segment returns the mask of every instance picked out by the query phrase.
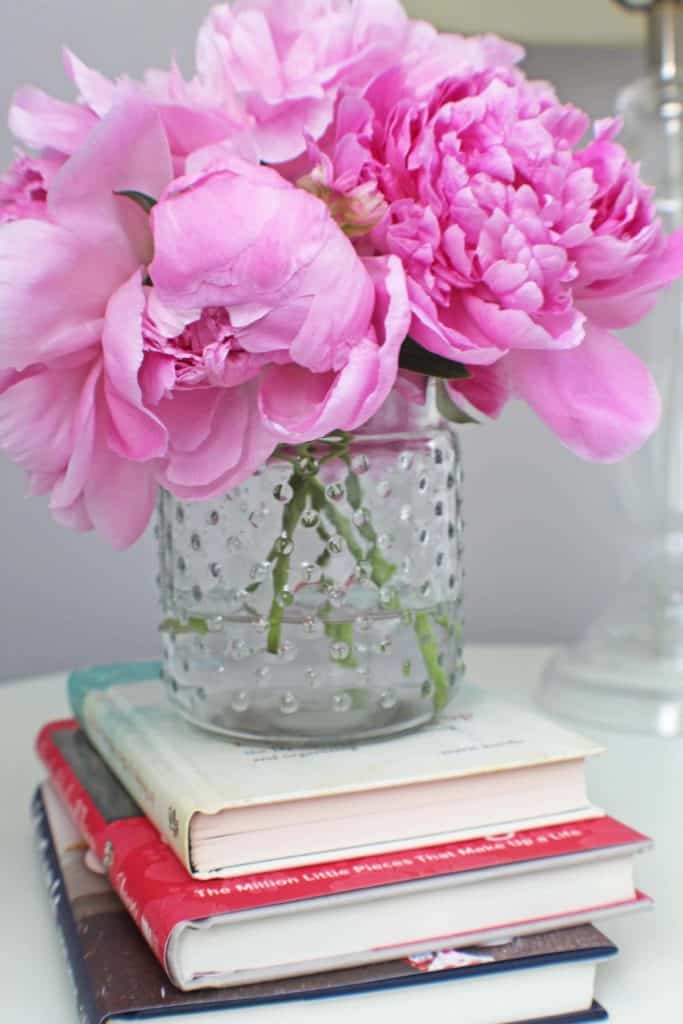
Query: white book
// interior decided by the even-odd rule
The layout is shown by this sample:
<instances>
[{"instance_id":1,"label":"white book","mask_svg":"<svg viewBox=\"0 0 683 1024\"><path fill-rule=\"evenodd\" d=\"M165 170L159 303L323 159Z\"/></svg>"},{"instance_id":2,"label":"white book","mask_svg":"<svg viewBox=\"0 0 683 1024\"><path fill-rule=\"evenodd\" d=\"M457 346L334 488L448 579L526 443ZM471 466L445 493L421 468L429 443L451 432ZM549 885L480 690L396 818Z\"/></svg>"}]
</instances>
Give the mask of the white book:
<instances>
[{"instance_id":1,"label":"white book","mask_svg":"<svg viewBox=\"0 0 683 1024\"><path fill-rule=\"evenodd\" d=\"M70 683L72 706L91 742L195 878L225 877L427 846L465 837L593 818L602 813L590 804L586 789L585 758L602 751L596 744L531 711L498 701L474 689L464 693L438 722L413 735L357 747L282 750L235 744L200 730L182 719L168 702L159 679L139 679L139 670L126 679L126 670L92 670L74 675Z\"/></svg>"}]
</instances>

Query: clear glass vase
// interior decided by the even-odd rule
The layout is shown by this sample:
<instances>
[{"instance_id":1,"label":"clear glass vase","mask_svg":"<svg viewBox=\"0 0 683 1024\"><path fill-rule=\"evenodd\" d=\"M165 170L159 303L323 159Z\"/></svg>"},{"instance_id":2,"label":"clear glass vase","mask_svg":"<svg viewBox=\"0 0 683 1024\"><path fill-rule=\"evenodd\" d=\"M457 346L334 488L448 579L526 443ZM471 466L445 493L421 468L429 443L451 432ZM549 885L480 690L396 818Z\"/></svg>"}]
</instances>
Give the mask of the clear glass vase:
<instances>
[{"instance_id":1,"label":"clear glass vase","mask_svg":"<svg viewBox=\"0 0 683 1024\"><path fill-rule=\"evenodd\" d=\"M432 389L425 406L410 405L395 395L359 434L334 436L302 447L281 447L262 470L226 497L208 502L186 502L162 492L159 508L160 584L164 621L164 673L171 700L194 723L238 740L284 745L310 745L355 742L407 732L427 724L452 699L463 676L462 637L462 465L456 434L440 419Z\"/></svg>"}]
</instances>

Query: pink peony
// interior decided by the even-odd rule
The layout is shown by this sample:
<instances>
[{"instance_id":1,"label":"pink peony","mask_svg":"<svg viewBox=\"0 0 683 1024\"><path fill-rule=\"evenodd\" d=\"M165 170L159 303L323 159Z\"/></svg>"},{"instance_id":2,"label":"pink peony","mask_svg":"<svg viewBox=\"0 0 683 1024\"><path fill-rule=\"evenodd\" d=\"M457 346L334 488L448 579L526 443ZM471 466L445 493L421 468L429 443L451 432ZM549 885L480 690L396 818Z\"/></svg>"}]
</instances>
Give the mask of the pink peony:
<instances>
[{"instance_id":1,"label":"pink peony","mask_svg":"<svg viewBox=\"0 0 683 1024\"><path fill-rule=\"evenodd\" d=\"M10 130L24 145L41 153L45 159L62 162L84 145L97 122L109 113L122 95L135 95L156 106L165 131L177 174L183 172L185 158L196 150L224 140L247 130L250 122L238 98L222 88L216 95L210 86L196 79L188 84L174 65L169 72L148 71L140 84L125 76L114 82L87 66L69 51L64 49L64 62L67 73L78 92L78 103L60 101L33 87L20 88L13 98L9 118Z\"/></svg>"},{"instance_id":2,"label":"pink peony","mask_svg":"<svg viewBox=\"0 0 683 1024\"><path fill-rule=\"evenodd\" d=\"M630 161L623 147L614 141L621 127L618 120L610 119L596 123L594 141L577 154L577 162L592 178L594 190L591 200L592 219L590 236L573 251L578 273L574 289L576 301L592 322L602 327L614 329L633 326L652 310L659 297L659 292L683 271L681 252L683 245L679 233L667 240L653 202L653 191L639 179L637 166Z\"/></svg>"},{"instance_id":3,"label":"pink peony","mask_svg":"<svg viewBox=\"0 0 683 1024\"><path fill-rule=\"evenodd\" d=\"M394 70L380 77L362 97L349 93L338 105L333 136L317 146L309 141L309 155L314 165L304 184L325 198L341 224L350 219L368 233L357 241L360 251L399 255L406 272L413 316L410 333L425 348L471 367L473 379L452 389L487 414L496 415L512 394L527 399L567 445L587 457L618 458L637 448L656 426L660 406L648 372L615 339L598 330L634 323L652 306L660 289L683 271L683 233L666 242L649 194L621 148L613 140L614 124L598 124L596 141L583 151L576 148L589 122L579 110L560 105L548 85L527 82L513 67L448 78L426 100L417 99L404 74ZM537 401L538 375L556 359L550 378L567 377L548 401ZM602 424L614 417L600 444L589 424L599 406ZM590 400L585 393L589 373L592 381Z\"/></svg>"},{"instance_id":4,"label":"pink peony","mask_svg":"<svg viewBox=\"0 0 683 1024\"><path fill-rule=\"evenodd\" d=\"M130 98L117 106L103 122L96 122L86 142L53 178L42 219L24 219L0 225L0 447L27 472L32 493L51 493L51 508L56 520L82 530L96 528L119 548L132 543L146 525L153 508L156 490L151 464L166 454L166 428L145 406L138 375L142 361L143 268L151 255L151 236L145 215L128 200L114 195L116 190L136 187L154 194L170 180L170 155L158 116L150 105Z\"/></svg>"},{"instance_id":5,"label":"pink peony","mask_svg":"<svg viewBox=\"0 0 683 1024\"><path fill-rule=\"evenodd\" d=\"M159 483L180 497L197 500L225 494L254 473L280 443L302 444L338 430L354 431L378 413L393 389L405 402L424 401L424 381L398 367L407 334L432 353L467 365L472 375L449 386L455 402L496 417L511 397L523 398L568 447L587 458L611 460L635 450L657 426L660 404L650 373L611 333L644 317L662 288L683 272L683 232L665 239L649 191L617 142L615 121L598 122L593 142L579 149L589 121L578 109L561 105L548 85L528 82L515 66L520 50L491 36L466 40L410 20L395 0L239 0L213 8L199 35L196 76L185 82L177 68L113 82L66 52L66 67L80 97L71 105L30 88L18 91L9 117L13 131L36 156L20 156L0 181L0 447L27 471L31 491L48 494L55 518L78 529L97 529L119 548L134 542L149 521ZM150 217L124 190L158 199Z\"/></svg>"},{"instance_id":6,"label":"pink peony","mask_svg":"<svg viewBox=\"0 0 683 1024\"><path fill-rule=\"evenodd\" d=\"M155 255L150 271L155 286L150 298L148 317L155 330L148 334L147 347L174 367L166 367L172 389L218 384L230 391L252 381L259 387L259 407L273 451L278 439L294 443L313 440L336 428L350 430L371 417L391 391L398 371L398 355L408 327L409 313L402 270L397 259L360 261L349 241L336 226L324 204L291 185L273 170L226 156L223 166L174 182L153 211ZM182 398L187 407L204 401L200 389ZM180 484L171 450L167 477ZM183 485L194 486L189 476Z\"/></svg>"},{"instance_id":7,"label":"pink peony","mask_svg":"<svg viewBox=\"0 0 683 1024\"><path fill-rule=\"evenodd\" d=\"M253 133L262 159L279 165L303 154L306 135L319 140L332 122L336 98L343 87L366 88L384 69L403 64L410 79L426 89L456 68L471 69L520 60L522 49L492 37L469 39L439 35L430 24L410 20L398 0L238 0L234 3L214 6L199 34L196 88L203 87L204 96L225 97L229 103L239 94L254 124Z\"/></svg>"},{"instance_id":8,"label":"pink peony","mask_svg":"<svg viewBox=\"0 0 683 1024\"><path fill-rule=\"evenodd\" d=\"M515 63L524 55L521 48L491 36L468 38L440 34L428 23L410 20L398 0L240 0L236 3L214 5L199 32L196 54L197 73L187 82L174 62L168 71L148 70L139 83L124 75L114 82L64 49L66 72L79 93L76 104L59 100L32 86L17 90L10 111L10 129L26 147L67 158L82 145L97 120L108 114L122 90L146 98L157 106L167 134L176 173L184 173L184 159L197 150L244 134L262 159L276 164L290 161L304 153L307 134L318 140L331 124L337 95L342 87L365 88L385 69L400 65L416 95L423 95L455 68L462 71Z\"/></svg>"},{"instance_id":9,"label":"pink peony","mask_svg":"<svg viewBox=\"0 0 683 1024\"><path fill-rule=\"evenodd\" d=\"M236 4L214 6L200 32L197 53L198 81L211 85L214 95L239 93L254 124L254 131L261 157L271 163L283 163L303 153L306 133L318 139L331 123L337 91L342 83L366 85L377 72L391 62L405 40L409 21L398 0L240 0Z\"/></svg>"},{"instance_id":10,"label":"pink peony","mask_svg":"<svg viewBox=\"0 0 683 1024\"><path fill-rule=\"evenodd\" d=\"M184 159L196 150L221 141L247 130L250 122L236 93L225 86L216 91L212 84L195 79L187 83L175 63L168 72L153 70L147 71L141 83L137 83L124 76L115 83L87 66L69 51L65 49L64 56L66 69L79 94L79 104L98 116L105 116L115 101L117 95L122 89L139 95L156 105L167 135L176 173L184 173Z\"/></svg>"}]
</instances>

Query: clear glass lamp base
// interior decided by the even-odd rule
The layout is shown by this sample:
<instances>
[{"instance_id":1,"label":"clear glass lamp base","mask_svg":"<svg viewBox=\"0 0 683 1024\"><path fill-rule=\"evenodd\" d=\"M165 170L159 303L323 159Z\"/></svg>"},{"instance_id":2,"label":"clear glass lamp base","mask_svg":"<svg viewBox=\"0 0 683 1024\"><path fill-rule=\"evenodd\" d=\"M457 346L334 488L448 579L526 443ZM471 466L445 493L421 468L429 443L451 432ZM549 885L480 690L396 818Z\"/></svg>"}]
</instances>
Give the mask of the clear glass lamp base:
<instances>
[{"instance_id":1,"label":"clear glass lamp base","mask_svg":"<svg viewBox=\"0 0 683 1024\"><path fill-rule=\"evenodd\" d=\"M641 580L623 590L614 604L594 625L579 645L556 656L547 664L537 701L546 711L584 723L603 726L619 731L670 737L683 736L683 593L672 587L663 586L660 576L657 584Z\"/></svg>"}]
</instances>

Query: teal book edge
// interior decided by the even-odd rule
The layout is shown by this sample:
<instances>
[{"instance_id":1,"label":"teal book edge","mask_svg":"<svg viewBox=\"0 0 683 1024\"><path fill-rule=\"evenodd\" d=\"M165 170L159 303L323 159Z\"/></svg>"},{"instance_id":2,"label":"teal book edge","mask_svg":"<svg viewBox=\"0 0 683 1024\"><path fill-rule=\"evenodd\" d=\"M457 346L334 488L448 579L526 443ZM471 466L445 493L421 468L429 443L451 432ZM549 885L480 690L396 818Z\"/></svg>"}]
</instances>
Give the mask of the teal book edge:
<instances>
[{"instance_id":1,"label":"teal book edge","mask_svg":"<svg viewBox=\"0 0 683 1024\"><path fill-rule=\"evenodd\" d=\"M146 681L160 678L162 666L160 662L151 661L147 662L125 663L92 667L87 669L74 671L70 674L67 685L67 693L73 715L82 726L84 723L83 708L87 695L95 691L106 691L112 686Z\"/></svg>"}]
</instances>

